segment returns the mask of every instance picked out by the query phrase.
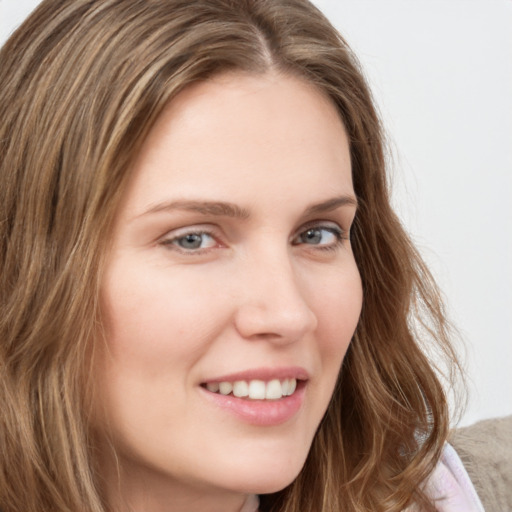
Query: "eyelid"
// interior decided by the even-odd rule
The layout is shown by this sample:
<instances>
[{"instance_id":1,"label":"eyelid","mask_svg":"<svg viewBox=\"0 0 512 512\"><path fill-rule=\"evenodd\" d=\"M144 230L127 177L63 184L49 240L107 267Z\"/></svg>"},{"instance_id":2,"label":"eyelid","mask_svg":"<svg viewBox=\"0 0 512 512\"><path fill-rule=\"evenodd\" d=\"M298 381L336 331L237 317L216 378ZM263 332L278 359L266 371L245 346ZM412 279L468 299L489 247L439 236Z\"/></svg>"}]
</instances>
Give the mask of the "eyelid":
<instances>
[{"instance_id":1,"label":"eyelid","mask_svg":"<svg viewBox=\"0 0 512 512\"><path fill-rule=\"evenodd\" d=\"M307 251L319 254L322 252L333 252L339 250L343 245L345 240L349 240L349 236L348 231L344 230L336 221L316 220L307 223L303 225L296 231L291 240L291 245ZM309 243L299 238L309 230L321 230L329 232L331 236L336 239L326 243Z\"/></svg>"},{"instance_id":2,"label":"eyelid","mask_svg":"<svg viewBox=\"0 0 512 512\"><path fill-rule=\"evenodd\" d=\"M325 229L335 231L339 233L343 239L348 239L350 230L344 229L338 222L330 220L313 220L315 221L310 221L300 226L295 232L292 237L292 239L296 238L300 234L309 229L315 228L320 229L324 228Z\"/></svg>"},{"instance_id":3,"label":"eyelid","mask_svg":"<svg viewBox=\"0 0 512 512\"><path fill-rule=\"evenodd\" d=\"M218 232L219 230L212 226L202 225L187 226L171 230L157 240L158 245L185 255L191 256L203 254L217 247L223 247L224 245ZM212 238L216 243L216 245L212 247L193 249L189 250L179 247L179 245L174 243L176 241L190 234L201 235L206 235Z\"/></svg>"}]
</instances>

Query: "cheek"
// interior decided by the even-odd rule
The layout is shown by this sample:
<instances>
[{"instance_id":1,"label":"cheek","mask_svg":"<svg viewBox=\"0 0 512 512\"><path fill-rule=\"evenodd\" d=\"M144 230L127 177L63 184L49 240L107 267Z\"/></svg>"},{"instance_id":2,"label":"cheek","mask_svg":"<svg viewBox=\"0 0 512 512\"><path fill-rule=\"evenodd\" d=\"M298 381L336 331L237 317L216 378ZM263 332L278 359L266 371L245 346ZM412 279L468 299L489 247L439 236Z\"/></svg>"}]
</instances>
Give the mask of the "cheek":
<instances>
[{"instance_id":1,"label":"cheek","mask_svg":"<svg viewBox=\"0 0 512 512\"><path fill-rule=\"evenodd\" d=\"M319 330L322 333L320 337L328 350L335 352L345 352L356 328L361 313L363 293L361 279L354 261L343 273L336 274L330 279L324 280L324 286L317 288L313 294Z\"/></svg>"},{"instance_id":2,"label":"cheek","mask_svg":"<svg viewBox=\"0 0 512 512\"><path fill-rule=\"evenodd\" d=\"M355 262L342 275L338 274L331 279L324 281L324 286L315 293L315 306L318 323L318 335L317 340L320 349L319 354L322 361L322 367L331 392L336 382L340 368L358 323L361 311L363 295L361 280Z\"/></svg>"},{"instance_id":3,"label":"cheek","mask_svg":"<svg viewBox=\"0 0 512 512\"><path fill-rule=\"evenodd\" d=\"M139 447L140 436L132 433L143 432L149 436L161 426L163 430L176 428L176 410L185 418L190 412L190 390L193 382L195 365L209 350L218 333L223 329L230 316L228 308L213 300L214 295L208 282L200 282L201 294L196 283L187 272L175 272L157 265L129 265L120 258L108 270L101 295L104 322L105 342L97 352L95 369L97 373L96 414L94 421L100 433L108 423L125 452L129 446Z\"/></svg>"},{"instance_id":4,"label":"cheek","mask_svg":"<svg viewBox=\"0 0 512 512\"><path fill-rule=\"evenodd\" d=\"M133 271L133 265L130 273L123 273L123 266L118 265L109 275L102 294L108 345L111 353L141 367L145 363L154 363L153 369L171 363L177 365L193 359L216 333L223 328L230 315L229 311L216 300L211 299L217 295L209 287L208 282L190 279L186 272L165 272L160 268L143 268L143 272Z\"/></svg>"}]
</instances>

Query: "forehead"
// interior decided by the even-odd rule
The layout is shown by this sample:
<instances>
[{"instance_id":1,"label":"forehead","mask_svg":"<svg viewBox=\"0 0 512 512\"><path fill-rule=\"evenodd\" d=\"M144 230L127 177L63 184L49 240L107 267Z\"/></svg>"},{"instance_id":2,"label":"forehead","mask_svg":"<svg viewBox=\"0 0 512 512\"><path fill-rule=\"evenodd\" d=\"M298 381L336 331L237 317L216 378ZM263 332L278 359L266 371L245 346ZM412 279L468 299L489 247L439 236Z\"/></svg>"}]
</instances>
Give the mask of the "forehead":
<instances>
[{"instance_id":1,"label":"forehead","mask_svg":"<svg viewBox=\"0 0 512 512\"><path fill-rule=\"evenodd\" d=\"M283 74L271 73L260 75L229 73L188 87L170 102L152 129L133 165L134 178L129 196L147 203L151 194L179 193L185 196L201 194L227 196L218 198L228 200L235 194L243 196L241 189L246 191L245 199L249 201L256 191L263 192L270 188L289 188L296 183L306 186L314 184L321 194L327 193L330 187L336 185L338 193L350 193L352 189L350 154L344 126L333 103L318 89L301 79Z\"/></svg>"}]
</instances>

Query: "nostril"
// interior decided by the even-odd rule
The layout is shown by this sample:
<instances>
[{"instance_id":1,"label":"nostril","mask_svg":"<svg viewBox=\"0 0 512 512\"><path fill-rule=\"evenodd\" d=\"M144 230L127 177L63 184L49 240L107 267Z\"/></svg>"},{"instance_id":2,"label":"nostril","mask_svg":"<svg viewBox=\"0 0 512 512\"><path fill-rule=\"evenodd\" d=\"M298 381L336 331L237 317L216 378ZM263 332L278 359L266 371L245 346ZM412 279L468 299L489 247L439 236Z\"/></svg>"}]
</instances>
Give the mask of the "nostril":
<instances>
[{"instance_id":1,"label":"nostril","mask_svg":"<svg viewBox=\"0 0 512 512\"><path fill-rule=\"evenodd\" d=\"M277 333L273 333L269 332L270 333L258 333L250 336L250 339L256 340L258 339L272 341L270 340L276 339L276 340L281 337L281 335Z\"/></svg>"}]
</instances>

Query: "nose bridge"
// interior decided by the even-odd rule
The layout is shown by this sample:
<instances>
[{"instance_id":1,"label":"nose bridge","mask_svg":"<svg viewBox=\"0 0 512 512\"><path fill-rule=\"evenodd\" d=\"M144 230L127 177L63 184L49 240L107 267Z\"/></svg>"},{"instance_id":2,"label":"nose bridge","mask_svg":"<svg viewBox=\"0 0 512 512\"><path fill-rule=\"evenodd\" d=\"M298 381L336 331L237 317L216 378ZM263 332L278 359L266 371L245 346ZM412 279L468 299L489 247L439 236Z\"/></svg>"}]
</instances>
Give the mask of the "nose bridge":
<instances>
[{"instance_id":1,"label":"nose bridge","mask_svg":"<svg viewBox=\"0 0 512 512\"><path fill-rule=\"evenodd\" d=\"M293 263L291 252L287 246L267 244L263 250L256 251L246 259L242 273L244 277L242 281L243 297L238 306L237 317L237 329L246 337L253 337L264 336L275 340L291 342L301 338L306 333L315 330L317 323L316 316L308 301L306 290L301 286L299 277Z\"/></svg>"}]
</instances>

